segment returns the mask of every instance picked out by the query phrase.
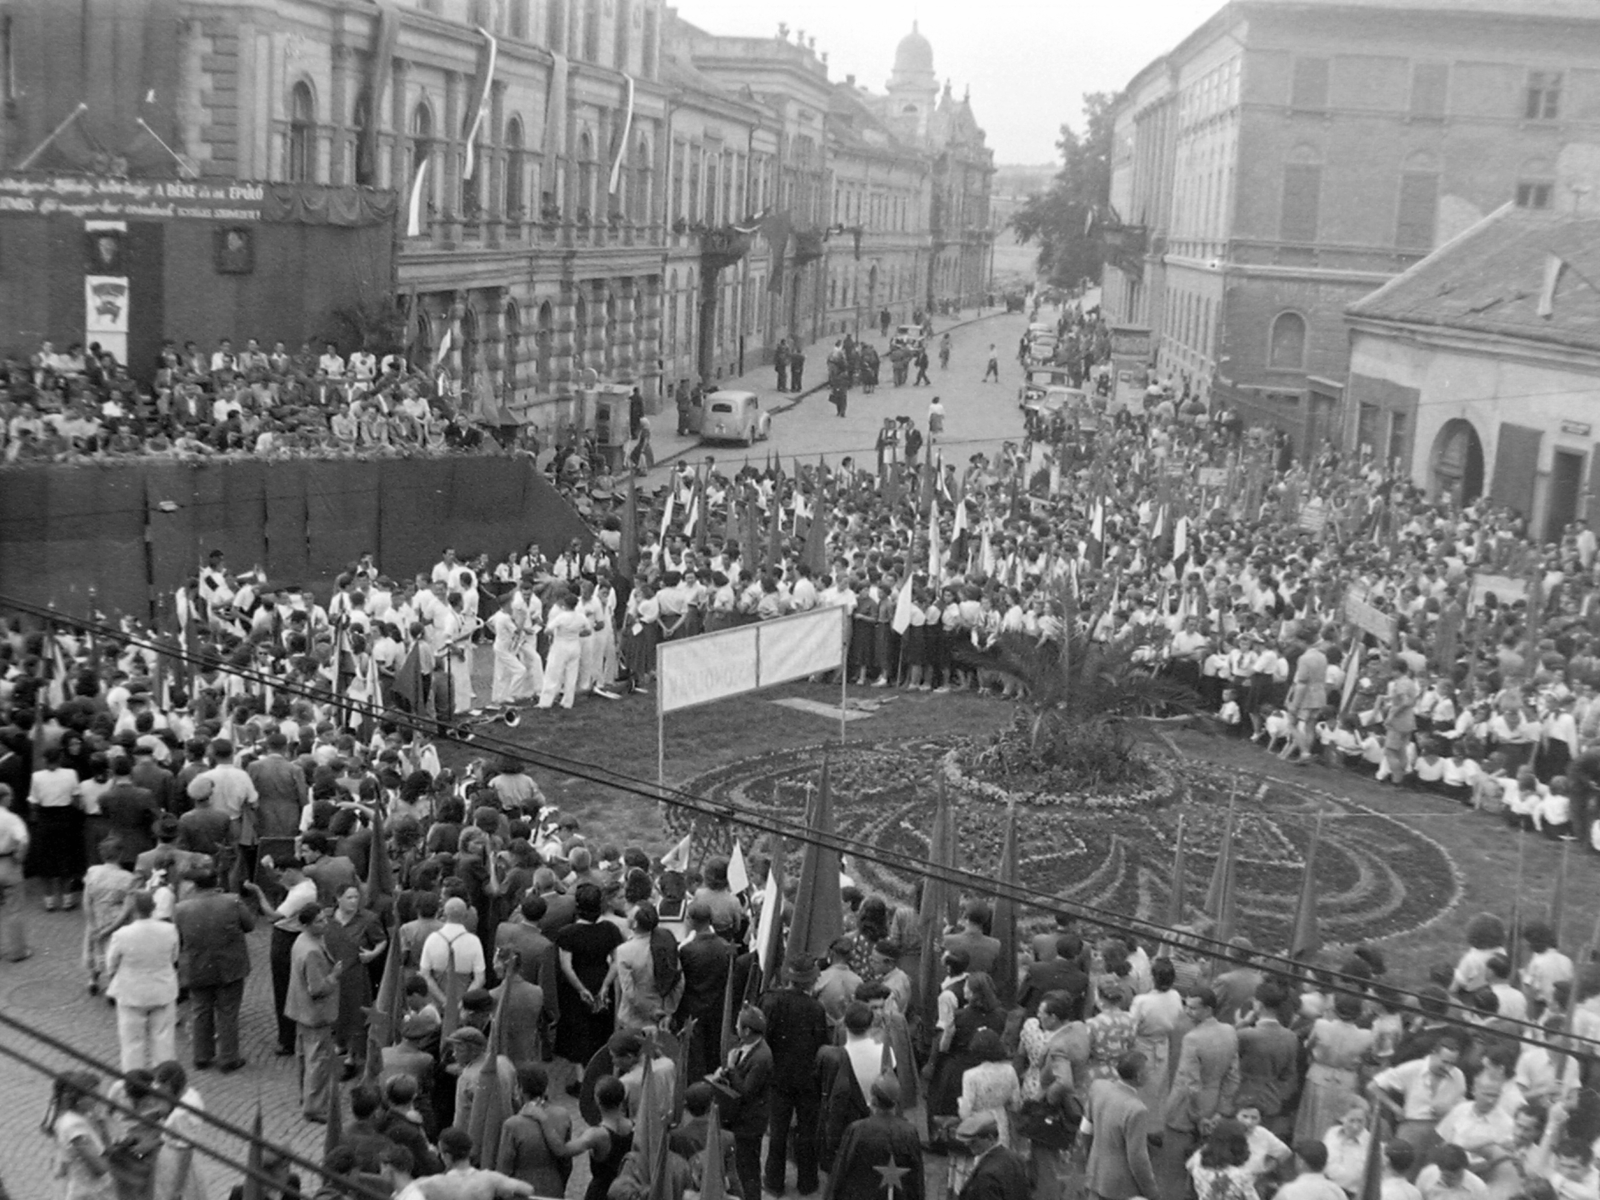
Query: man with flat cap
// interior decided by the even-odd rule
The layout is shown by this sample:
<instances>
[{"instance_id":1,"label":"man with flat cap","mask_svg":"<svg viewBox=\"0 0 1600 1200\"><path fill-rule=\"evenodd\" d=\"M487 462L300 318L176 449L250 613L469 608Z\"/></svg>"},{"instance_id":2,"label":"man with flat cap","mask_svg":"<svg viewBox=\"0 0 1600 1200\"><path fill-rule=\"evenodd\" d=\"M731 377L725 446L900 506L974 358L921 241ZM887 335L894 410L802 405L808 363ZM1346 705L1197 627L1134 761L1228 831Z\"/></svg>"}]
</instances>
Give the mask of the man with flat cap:
<instances>
[{"instance_id":1,"label":"man with flat cap","mask_svg":"<svg viewBox=\"0 0 1600 1200\"><path fill-rule=\"evenodd\" d=\"M818 964L810 954L796 953L783 965L787 987L767 994L761 1007L766 1020L766 1038L773 1060L769 1141L763 1183L767 1190L781 1196L786 1191L788 1150L793 1126L793 1146L797 1172L796 1188L801 1195L812 1195L820 1188L817 1134L820 1111L818 1052L832 1040L825 1008L812 994L818 975Z\"/></svg>"},{"instance_id":2,"label":"man with flat cap","mask_svg":"<svg viewBox=\"0 0 1600 1200\"><path fill-rule=\"evenodd\" d=\"M974 1160L972 1173L960 1191L958 1200L1030 1200L1031 1190L1026 1165L1013 1151L999 1144L998 1122L993 1112L983 1112L966 1118L956 1127L955 1136L966 1148Z\"/></svg>"},{"instance_id":3,"label":"man with flat cap","mask_svg":"<svg viewBox=\"0 0 1600 1200\"><path fill-rule=\"evenodd\" d=\"M830 1172L823 1200L923 1200L925 1183L921 1142L915 1127L898 1113L901 1094L899 1082L892 1074L879 1075L870 1086L870 1114L847 1126Z\"/></svg>"}]
</instances>

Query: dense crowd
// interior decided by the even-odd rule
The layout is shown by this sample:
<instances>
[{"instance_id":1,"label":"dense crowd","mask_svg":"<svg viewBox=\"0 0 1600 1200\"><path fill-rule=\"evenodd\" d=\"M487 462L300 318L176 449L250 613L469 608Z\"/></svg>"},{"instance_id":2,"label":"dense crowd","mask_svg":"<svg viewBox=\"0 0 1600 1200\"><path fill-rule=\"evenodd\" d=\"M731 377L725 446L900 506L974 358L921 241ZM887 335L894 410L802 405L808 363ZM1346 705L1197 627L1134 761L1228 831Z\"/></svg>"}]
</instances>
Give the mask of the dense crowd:
<instances>
[{"instance_id":1,"label":"dense crowd","mask_svg":"<svg viewBox=\"0 0 1600 1200\"><path fill-rule=\"evenodd\" d=\"M326 457L409 456L518 447L538 450L524 431L484 425L464 416L440 382L393 353L380 358L362 349L343 357L331 343L318 353L309 341L293 354L279 341L267 352L253 337L238 351L227 338L207 355L193 342L164 344L152 377L140 380L112 356L74 343L61 353L47 340L30 356L7 355L3 365L4 395L0 399L0 463L57 462L110 457L210 458L219 455Z\"/></svg>"},{"instance_id":2,"label":"dense crowd","mask_svg":"<svg viewBox=\"0 0 1600 1200\"><path fill-rule=\"evenodd\" d=\"M1488 1195L1600 1200L1600 1106L1562 1032L1600 1033L1600 971L1563 953L1549 927L1475 919L1465 952L1415 998L1385 983L1381 955L1359 946L1289 973L1240 940L1223 948L1185 930L1166 942L1067 922L1035 935L1010 995L983 897L922 956L927 917L842 881L851 916L824 957L775 954L787 908L771 904L759 856L704 861L589 840L513 759L447 768L429 734L483 711L648 690L659 642L827 605L849 612L848 677L858 685L1017 694L1000 656L1080 637L1127 646L1136 665L1187 685L1191 708L1297 762L1342 762L1397 785L1429 788L1524 827L1591 843L1600 758L1594 537L1580 522L1543 547L1507 509L1431 499L1369 458L1293 462L1285 444L1156 387L1139 411L1117 411L1104 395L1031 426L1026 440L947 462L938 422L887 421L870 462L727 466L685 462L649 497L609 480L590 497L595 540L489 560L446 552L430 573L394 580L363 556L324 597L232 569L214 553L176 599L177 628L144 632L165 650L57 626L1 641L0 956L27 954L25 865L47 913L82 909L85 983L115 1003L123 1058L113 1119L96 1080L63 1076L52 1128L74 1196L145 1164L159 1200L195 1195L208 1165L188 1150L203 1091L174 1060L177 1005L191 1006L195 1070L240 1068L237 1025L253 925L267 923L280 1054L299 1056L304 1117L326 1121L338 1072L352 1079L345 1139L326 1166L325 1195L363 1177L403 1198L566 1193L573 1159L589 1158L589 1200L702 1189L714 1110L727 1189L747 1197L798 1192L921 1200L926 1153L945 1155L948 1188L968 1200L1196 1195L1197 1200L1475 1200ZM517 1102L492 1121L478 1095L492 1077ZM644 1157L643 1130L671 1128L665 1166ZM1059 332L1080 345L1093 320L1069 314ZM150 1154L112 1152L144 1137Z\"/></svg>"}]
</instances>

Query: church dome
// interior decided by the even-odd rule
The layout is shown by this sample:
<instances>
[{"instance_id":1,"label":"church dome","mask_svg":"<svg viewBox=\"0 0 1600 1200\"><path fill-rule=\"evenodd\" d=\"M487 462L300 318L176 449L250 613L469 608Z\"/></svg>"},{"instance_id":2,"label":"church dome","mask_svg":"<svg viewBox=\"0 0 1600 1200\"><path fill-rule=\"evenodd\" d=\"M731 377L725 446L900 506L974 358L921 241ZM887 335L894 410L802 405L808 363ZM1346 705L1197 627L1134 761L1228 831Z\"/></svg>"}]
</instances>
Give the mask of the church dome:
<instances>
[{"instance_id":1,"label":"church dome","mask_svg":"<svg viewBox=\"0 0 1600 1200\"><path fill-rule=\"evenodd\" d=\"M931 43L919 31L914 20L912 31L902 38L897 47L894 64L894 74L900 78L933 74L933 53Z\"/></svg>"}]
</instances>

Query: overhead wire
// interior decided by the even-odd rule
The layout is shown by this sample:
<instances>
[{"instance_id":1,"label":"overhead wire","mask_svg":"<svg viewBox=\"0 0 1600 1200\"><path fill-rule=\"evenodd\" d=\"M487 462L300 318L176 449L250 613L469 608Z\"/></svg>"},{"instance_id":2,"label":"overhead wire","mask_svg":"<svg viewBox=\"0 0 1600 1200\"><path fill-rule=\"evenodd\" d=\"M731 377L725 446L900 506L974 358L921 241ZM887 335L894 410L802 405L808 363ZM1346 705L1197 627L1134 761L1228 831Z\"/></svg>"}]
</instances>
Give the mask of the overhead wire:
<instances>
[{"instance_id":1,"label":"overhead wire","mask_svg":"<svg viewBox=\"0 0 1600 1200\"><path fill-rule=\"evenodd\" d=\"M1134 932L1156 941L1194 950L1235 967L1256 967L1269 962L1278 973L1329 992L1366 1000L1375 980L1320 966L1314 968L1285 954L1242 948L1200 931L1170 927L1153 920L1048 893L941 864L839 834L821 834L801 820L643 780L606 766L474 732L463 735L449 723L410 716L382 706L335 695L329 689L304 686L246 668L214 662L187 650L143 639L121 629L0 594L0 606L85 630L102 632L107 638L187 664L208 666L278 692L336 705L378 721L473 750L487 750L586 782L707 817L778 835L789 841L815 844L896 870L957 886L971 894L1002 898L1051 914L1067 916L1118 932ZM1550 1030L1536 1022L1497 1016L1502 1023L1533 1034L1503 1033L1523 1043L1545 1046ZM1423 993L1382 983L1388 994L1422 1004ZM1440 1019L1475 1033L1482 1032L1482 1026L1447 1013ZM1588 948L1592 958L1600 947L1599 919ZM1564 1033L1565 1038L1588 1043L1600 1051L1600 1038L1576 1038ZM1281 788L1295 787L1273 780Z\"/></svg>"}]
</instances>

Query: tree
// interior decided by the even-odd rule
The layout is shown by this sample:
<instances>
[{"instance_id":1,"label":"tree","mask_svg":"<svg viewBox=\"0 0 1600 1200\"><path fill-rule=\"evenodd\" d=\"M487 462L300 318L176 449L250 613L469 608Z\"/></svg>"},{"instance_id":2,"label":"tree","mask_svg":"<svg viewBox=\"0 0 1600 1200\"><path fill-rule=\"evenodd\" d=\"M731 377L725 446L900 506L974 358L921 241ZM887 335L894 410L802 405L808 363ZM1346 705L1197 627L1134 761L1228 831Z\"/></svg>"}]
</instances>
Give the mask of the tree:
<instances>
[{"instance_id":1,"label":"tree","mask_svg":"<svg viewBox=\"0 0 1600 1200\"><path fill-rule=\"evenodd\" d=\"M1084 278L1099 280L1104 257L1103 245L1087 229L1091 214L1108 203L1110 189L1113 111L1119 96L1113 93L1098 92L1085 94L1083 101L1085 133L1081 135L1064 123L1058 145L1064 164L1047 191L1033 195L1011 219L1010 226L1022 242L1039 244L1038 264L1043 275L1052 284L1071 285Z\"/></svg>"}]
</instances>

